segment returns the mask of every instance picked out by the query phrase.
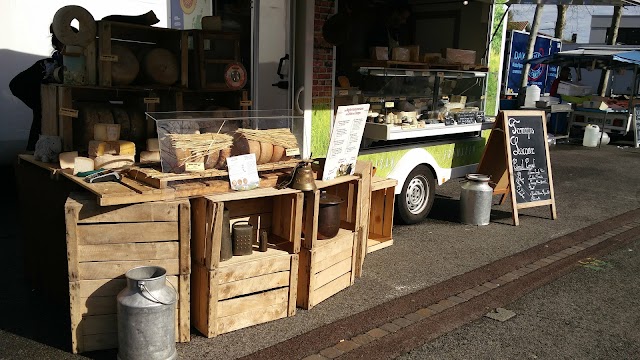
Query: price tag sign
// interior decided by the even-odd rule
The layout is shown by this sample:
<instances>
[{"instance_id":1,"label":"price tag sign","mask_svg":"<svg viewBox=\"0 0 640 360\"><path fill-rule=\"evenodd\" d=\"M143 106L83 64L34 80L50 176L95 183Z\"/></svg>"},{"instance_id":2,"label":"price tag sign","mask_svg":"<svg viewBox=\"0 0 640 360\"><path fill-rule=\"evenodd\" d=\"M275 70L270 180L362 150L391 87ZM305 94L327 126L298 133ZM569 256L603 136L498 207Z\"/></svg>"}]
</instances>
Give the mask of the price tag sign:
<instances>
[{"instance_id":1,"label":"price tag sign","mask_svg":"<svg viewBox=\"0 0 640 360\"><path fill-rule=\"evenodd\" d=\"M59 115L64 116L72 117L73 118L77 118L79 117L78 112L78 110L71 109L67 108L60 108L59 111Z\"/></svg>"},{"instance_id":2,"label":"price tag sign","mask_svg":"<svg viewBox=\"0 0 640 360\"><path fill-rule=\"evenodd\" d=\"M160 98L156 97L146 97L148 98L144 98L144 104L159 104L160 102Z\"/></svg>"},{"instance_id":3,"label":"price tag sign","mask_svg":"<svg viewBox=\"0 0 640 360\"><path fill-rule=\"evenodd\" d=\"M285 150L285 155L288 156L296 156L300 155L300 151L299 148L290 148Z\"/></svg>"},{"instance_id":4,"label":"price tag sign","mask_svg":"<svg viewBox=\"0 0 640 360\"><path fill-rule=\"evenodd\" d=\"M252 101L248 100L243 100L245 101L240 101L240 106L248 106L248 107L252 106Z\"/></svg>"},{"instance_id":5,"label":"price tag sign","mask_svg":"<svg viewBox=\"0 0 640 360\"><path fill-rule=\"evenodd\" d=\"M260 180L258 174L256 159L255 154L251 153L246 155L235 156L227 158L227 164L228 168L230 185L232 190L251 190L259 187Z\"/></svg>"},{"instance_id":6,"label":"price tag sign","mask_svg":"<svg viewBox=\"0 0 640 360\"><path fill-rule=\"evenodd\" d=\"M188 172L200 172L205 170L205 167L203 162L186 162L185 165L185 171Z\"/></svg>"},{"instance_id":7,"label":"price tag sign","mask_svg":"<svg viewBox=\"0 0 640 360\"><path fill-rule=\"evenodd\" d=\"M385 108L393 108L395 105L396 104L392 101L390 102L385 102Z\"/></svg>"},{"instance_id":8,"label":"price tag sign","mask_svg":"<svg viewBox=\"0 0 640 360\"><path fill-rule=\"evenodd\" d=\"M339 96L347 96L349 93L349 91L347 90L339 90L338 93Z\"/></svg>"},{"instance_id":9,"label":"price tag sign","mask_svg":"<svg viewBox=\"0 0 640 360\"><path fill-rule=\"evenodd\" d=\"M101 61L110 62L118 62L118 56L116 55L101 55L100 58Z\"/></svg>"}]
</instances>

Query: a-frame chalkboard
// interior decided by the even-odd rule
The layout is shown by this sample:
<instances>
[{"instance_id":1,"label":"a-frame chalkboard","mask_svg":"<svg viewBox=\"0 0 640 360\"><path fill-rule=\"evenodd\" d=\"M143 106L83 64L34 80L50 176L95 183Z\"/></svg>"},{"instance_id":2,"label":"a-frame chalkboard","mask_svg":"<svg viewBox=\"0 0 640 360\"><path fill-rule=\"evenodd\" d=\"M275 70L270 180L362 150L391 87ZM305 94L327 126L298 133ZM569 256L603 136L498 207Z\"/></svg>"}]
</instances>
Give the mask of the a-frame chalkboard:
<instances>
[{"instance_id":1,"label":"a-frame chalkboard","mask_svg":"<svg viewBox=\"0 0 640 360\"><path fill-rule=\"evenodd\" d=\"M557 219L551 168L547 139L546 118L544 111L502 111L497 118L481 159L477 172L491 176L494 195L502 195L501 204L509 193L511 200L514 225L519 225L518 209L549 205L552 219Z\"/></svg>"}]
</instances>

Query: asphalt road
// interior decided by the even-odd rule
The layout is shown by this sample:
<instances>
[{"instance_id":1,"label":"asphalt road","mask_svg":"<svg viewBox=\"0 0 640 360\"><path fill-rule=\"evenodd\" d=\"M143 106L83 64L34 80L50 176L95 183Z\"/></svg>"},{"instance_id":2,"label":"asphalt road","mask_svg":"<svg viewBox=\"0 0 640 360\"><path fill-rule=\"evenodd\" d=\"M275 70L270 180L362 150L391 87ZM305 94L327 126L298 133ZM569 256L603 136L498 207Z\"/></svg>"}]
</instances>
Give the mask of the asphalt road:
<instances>
[{"instance_id":1,"label":"asphalt road","mask_svg":"<svg viewBox=\"0 0 640 360\"><path fill-rule=\"evenodd\" d=\"M181 359L231 359L251 354L259 350L391 300L427 287L597 222L640 207L640 151L629 148L622 149L610 145L600 150L558 144L551 152L558 216L557 221L549 220L548 208L534 208L521 211L520 227L512 226L508 205L495 206L492 213L492 222L489 226L479 227L461 225L457 220L460 183L452 181L437 189L438 195L430 218L421 224L394 227L394 246L368 255L365 261L364 274L353 286L339 293L308 311L299 309L296 316L226 334L213 339L207 339L194 332L190 343L177 345ZM69 354L66 345L55 340L68 329L55 327L55 318L65 314L46 307L46 300L34 298L29 289L24 288L19 270L21 263L19 242L16 242L15 215L10 202L5 202L3 207L3 246L8 250L0 253L0 270L12 275L0 290L0 303L3 314L0 318L0 359L46 359L113 358L113 352L101 352L76 356ZM473 351L482 354L498 347L486 342ZM570 328L561 328L559 337L570 337L576 331ZM531 346L542 355L546 344L532 342ZM43 335L41 323L53 323ZM524 333L518 336L525 338L531 329L519 328ZM499 353L494 353L490 358L500 358ZM558 307L571 305L560 301ZM417 351L414 358L422 358Z\"/></svg>"}]
</instances>

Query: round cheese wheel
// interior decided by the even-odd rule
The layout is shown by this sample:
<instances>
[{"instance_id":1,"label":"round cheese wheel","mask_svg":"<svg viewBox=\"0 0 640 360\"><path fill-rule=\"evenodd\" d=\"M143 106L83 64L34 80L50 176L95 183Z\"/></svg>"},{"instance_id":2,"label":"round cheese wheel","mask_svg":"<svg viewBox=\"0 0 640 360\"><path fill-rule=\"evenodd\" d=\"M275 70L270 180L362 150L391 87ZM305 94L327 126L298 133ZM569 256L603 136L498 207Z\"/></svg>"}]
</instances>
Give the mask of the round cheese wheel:
<instances>
[{"instance_id":1,"label":"round cheese wheel","mask_svg":"<svg viewBox=\"0 0 640 360\"><path fill-rule=\"evenodd\" d=\"M284 147L276 145L274 145L273 148L273 154L271 158L270 162L280 162L283 157L285 153L285 151Z\"/></svg>"},{"instance_id":2,"label":"round cheese wheel","mask_svg":"<svg viewBox=\"0 0 640 360\"><path fill-rule=\"evenodd\" d=\"M255 154L257 162L260 157L261 149L260 142L252 140L248 140L246 137L241 134L235 134L234 137L232 152L233 156L243 155L251 153Z\"/></svg>"},{"instance_id":3,"label":"round cheese wheel","mask_svg":"<svg viewBox=\"0 0 640 360\"><path fill-rule=\"evenodd\" d=\"M224 149L220 150L218 162L215 167L217 169L222 169L226 167L226 161L228 157L230 157L232 152L230 148L226 148L228 149Z\"/></svg>"},{"instance_id":4,"label":"round cheese wheel","mask_svg":"<svg viewBox=\"0 0 640 360\"><path fill-rule=\"evenodd\" d=\"M62 43L66 45L71 45L86 46L96 39L96 22L91 13L81 6L71 5L60 8L54 15L51 27L57 39ZM71 26L72 20L77 20L79 25L77 33Z\"/></svg>"},{"instance_id":5,"label":"round cheese wheel","mask_svg":"<svg viewBox=\"0 0 640 360\"><path fill-rule=\"evenodd\" d=\"M111 65L111 76L113 85L129 85L135 80L139 72L139 64L138 60L131 50L124 46L118 45L114 45L111 50L111 54L117 56L118 60Z\"/></svg>"},{"instance_id":6,"label":"round cheese wheel","mask_svg":"<svg viewBox=\"0 0 640 360\"><path fill-rule=\"evenodd\" d=\"M264 142L260 142L260 156L258 160L257 158L257 164L265 164L271 161L271 159L273 155L273 145L270 143Z\"/></svg>"},{"instance_id":7,"label":"round cheese wheel","mask_svg":"<svg viewBox=\"0 0 640 360\"><path fill-rule=\"evenodd\" d=\"M155 48L147 53L144 59L144 71L151 81L163 85L171 85L177 82L179 78L179 65L175 56L168 50L161 48Z\"/></svg>"},{"instance_id":8,"label":"round cheese wheel","mask_svg":"<svg viewBox=\"0 0 640 360\"><path fill-rule=\"evenodd\" d=\"M122 108L118 107L113 107L112 110L113 116L115 123L120 125L120 138L124 140L131 140L131 125L129 117L126 110Z\"/></svg>"},{"instance_id":9,"label":"round cheese wheel","mask_svg":"<svg viewBox=\"0 0 640 360\"><path fill-rule=\"evenodd\" d=\"M211 169L215 168L219 160L220 156L220 151L216 151L211 154L207 155L205 159L205 169Z\"/></svg>"}]
</instances>

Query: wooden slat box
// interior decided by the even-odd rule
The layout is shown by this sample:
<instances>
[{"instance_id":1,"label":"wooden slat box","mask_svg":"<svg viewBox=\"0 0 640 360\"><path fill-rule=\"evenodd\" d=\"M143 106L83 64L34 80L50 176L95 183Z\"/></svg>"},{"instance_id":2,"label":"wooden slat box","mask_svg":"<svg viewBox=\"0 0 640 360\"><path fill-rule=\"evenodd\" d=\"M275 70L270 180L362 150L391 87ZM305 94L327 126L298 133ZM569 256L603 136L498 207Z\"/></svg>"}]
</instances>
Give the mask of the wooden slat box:
<instances>
[{"instance_id":1,"label":"wooden slat box","mask_svg":"<svg viewBox=\"0 0 640 360\"><path fill-rule=\"evenodd\" d=\"M371 188L371 204L369 222L369 228L367 246L367 253L379 250L389 246L393 245L392 231L393 223L395 195L394 191L398 181L394 179L386 179L373 176Z\"/></svg>"},{"instance_id":2,"label":"wooden slat box","mask_svg":"<svg viewBox=\"0 0 640 360\"><path fill-rule=\"evenodd\" d=\"M207 337L214 337L220 334L293 315L295 311L300 243L302 223L303 195L300 191L291 189L257 189L251 191L228 193L192 200L193 235L192 250L193 269L191 302L194 327ZM267 252L259 252L255 245L252 255L235 256L226 261L219 261L223 222L222 221L224 208L229 209L231 224L245 219L254 225L254 244L257 244L258 235L265 229L268 234L269 244Z\"/></svg>"},{"instance_id":3,"label":"wooden slat box","mask_svg":"<svg viewBox=\"0 0 640 360\"><path fill-rule=\"evenodd\" d=\"M341 229L336 237L329 240L322 240L312 249L302 248L300 254L297 305L307 310L353 284L355 277L357 243L359 238L359 233L345 229Z\"/></svg>"},{"instance_id":4,"label":"wooden slat box","mask_svg":"<svg viewBox=\"0 0 640 360\"><path fill-rule=\"evenodd\" d=\"M190 252L190 205L188 201L156 202L122 206L100 207L95 203L95 198L84 193L71 193L65 205L69 282L72 347L74 353L113 348L117 347L116 295L126 286L125 272L134 267L146 265L161 266L167 270L167 278L178 292L176 319L176 341L187 343L190 339L190 275L191 271Z\"/></svg>"}]
</instances>

